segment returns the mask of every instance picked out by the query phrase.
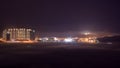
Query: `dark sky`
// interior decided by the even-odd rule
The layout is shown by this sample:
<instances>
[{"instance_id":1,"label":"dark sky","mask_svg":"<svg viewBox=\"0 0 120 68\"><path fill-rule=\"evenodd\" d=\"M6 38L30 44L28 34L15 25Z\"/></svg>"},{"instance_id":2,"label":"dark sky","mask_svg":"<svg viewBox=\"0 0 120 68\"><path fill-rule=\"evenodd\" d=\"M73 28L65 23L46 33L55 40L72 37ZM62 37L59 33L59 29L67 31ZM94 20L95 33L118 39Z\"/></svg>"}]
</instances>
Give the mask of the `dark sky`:
<instances>
[{"instance_id":1,"label":"dark sky","mask_svg":"<svg viewBox=\"0 0 120 68\"><path fill-rule=\"evenodd\" d=\"M26 27L33 28L40 31L41 32L57 32L76 31L85 31L83 30L92 31L103 31L120 32L119 30L120 24L120 7L119 0L118 1L112 0L77 0L79 1L73 0L37 0L39 1L33 0L17 0L13 1L9 0L3 0L0 5L0 26L3 30L3 28L14 27Z\"/></svg>"}]
</instances>

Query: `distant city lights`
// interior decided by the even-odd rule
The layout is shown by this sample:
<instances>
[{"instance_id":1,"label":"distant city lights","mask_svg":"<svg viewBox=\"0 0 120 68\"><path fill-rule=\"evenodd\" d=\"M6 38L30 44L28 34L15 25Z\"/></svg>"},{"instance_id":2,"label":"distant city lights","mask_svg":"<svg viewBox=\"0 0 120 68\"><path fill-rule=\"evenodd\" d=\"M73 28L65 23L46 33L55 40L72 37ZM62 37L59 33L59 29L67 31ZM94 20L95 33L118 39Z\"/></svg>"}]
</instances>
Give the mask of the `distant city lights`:
<instances>
[{"instance_id":1,"label":"distant city lights","mask_svg":"<svg viewBox=\"0 0 120 68\"><path fill-rule=\"evenodd\" d=\"M92 33L87 31L86 32L82 32L81 36L79 37L80 36L70 37L66 38L65 36L63 37L56 37L58 36L54 37L56 36L50 37L45 36L47 37L36 37L35 35L36 31L31 29L23 28L8 28L10 29L5 29L3 32L3 36L1 40L0 38L0 42L1 41L8 43L37 43L35 42L40 43L40 42L47 43L47 42L54 43L64 43L62 42L66 43L70 43L74 42L81 43L96 43L97 39L96 38L98 37L94 36L91 36Z\"/></svg>"}]
</instances>

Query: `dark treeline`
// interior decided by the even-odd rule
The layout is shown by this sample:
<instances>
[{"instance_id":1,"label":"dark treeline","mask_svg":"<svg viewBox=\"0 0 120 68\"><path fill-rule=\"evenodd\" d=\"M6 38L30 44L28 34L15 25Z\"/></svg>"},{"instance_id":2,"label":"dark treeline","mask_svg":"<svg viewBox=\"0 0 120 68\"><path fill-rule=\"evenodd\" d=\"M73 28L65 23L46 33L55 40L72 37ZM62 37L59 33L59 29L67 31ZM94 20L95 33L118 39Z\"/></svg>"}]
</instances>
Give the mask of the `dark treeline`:
<instances>
[{"instance_id":1,"label":"dark treeline","mask_svg":"<svg viewBox=\"0 0 120 68\"><path fill-rule=\"evenodd\" d=\"M99 41L102 42L109 42L116 43L120 43L120 35L118 36L106 37L102 38L98 38Z\"/></svg>"}]
</instances>

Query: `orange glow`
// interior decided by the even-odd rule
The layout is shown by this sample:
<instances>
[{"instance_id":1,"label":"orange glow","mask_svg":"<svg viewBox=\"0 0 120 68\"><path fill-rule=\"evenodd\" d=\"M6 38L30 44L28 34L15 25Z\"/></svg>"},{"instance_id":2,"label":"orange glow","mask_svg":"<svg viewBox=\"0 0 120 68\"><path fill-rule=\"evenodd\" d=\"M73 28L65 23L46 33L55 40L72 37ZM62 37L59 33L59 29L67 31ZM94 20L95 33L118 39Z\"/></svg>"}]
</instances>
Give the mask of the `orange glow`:
<instances>
[{"instance_id":1,"label":"orange glow","mask_svg":"<svg viewBox=\"0 0 120 68\"><path fill-rule=\"evenodd\" d=\"M37 43L34 41L28 40L30 41L5 41L5 43Z\"/></svg>"},{"instance_id":2,"label":"orange glow","mask_svg":"<svg viewBox=\"0 0 120 68\"><path fill-rule=\"evenodd\" d=\"M87 38L81 38L77 41L79 42L88 43L97 43L96 40L97 42L96 38L89 37Z\"/></svg>"},{"instance_id":3,"label":"orange glow","mask_svg":"<svg viewBox=\"0 0 120 68\"><path fill-rule=\"evenodd\" d=\"M33 41L22 41L22 43L36 43Z\"/></svg>"}]
</instances>

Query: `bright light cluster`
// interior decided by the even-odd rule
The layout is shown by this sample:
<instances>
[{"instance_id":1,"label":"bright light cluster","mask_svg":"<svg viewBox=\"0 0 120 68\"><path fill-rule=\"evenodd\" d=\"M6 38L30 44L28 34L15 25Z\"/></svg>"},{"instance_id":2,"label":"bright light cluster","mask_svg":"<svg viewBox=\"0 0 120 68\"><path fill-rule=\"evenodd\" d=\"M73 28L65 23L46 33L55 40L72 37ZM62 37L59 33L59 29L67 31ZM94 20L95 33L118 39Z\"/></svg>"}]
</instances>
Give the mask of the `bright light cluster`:
<instances>
[{"instance_id":1,"label":"bright light cluster","mask_svg":"<svg viewBox=\"0 0 120 68\"><path fill-rule=\"evenodd\" d=\"M73 42L73 39L71 38L67 38L63 40L65 41L63 42Z\"/></svg>"}]
</instances>

